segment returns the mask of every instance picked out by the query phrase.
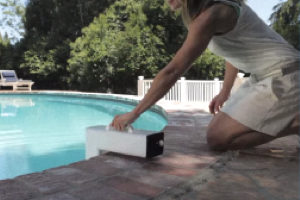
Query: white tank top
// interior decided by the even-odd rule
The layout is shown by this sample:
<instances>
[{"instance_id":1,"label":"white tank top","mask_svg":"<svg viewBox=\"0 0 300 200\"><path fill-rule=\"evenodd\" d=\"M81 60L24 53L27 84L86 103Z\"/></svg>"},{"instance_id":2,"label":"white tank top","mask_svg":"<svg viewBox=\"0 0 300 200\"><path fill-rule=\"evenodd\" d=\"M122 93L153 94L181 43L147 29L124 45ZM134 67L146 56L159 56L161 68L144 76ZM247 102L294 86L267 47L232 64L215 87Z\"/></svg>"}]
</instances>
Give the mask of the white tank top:
<instances>
[{"instance_id":1,"label":"white tank top","mask_svg":"<svg viewBox=\"0 0 300 200\"><path fill-rule=\"evenodd\" d=\"M237 68L247 73L260 74L270 73L275 69L277 69L294 62L300 61L300 52L298 51L288 43L277 33L264 23L253 11L250 7L243 3L242 4L240 10L240 15L237 24L233 30L223 35L213 37L208 46L209 50L218 55L225 58L229 62ZM223 0L217 0L220 2Z\"/></svg>"}]
</instances>

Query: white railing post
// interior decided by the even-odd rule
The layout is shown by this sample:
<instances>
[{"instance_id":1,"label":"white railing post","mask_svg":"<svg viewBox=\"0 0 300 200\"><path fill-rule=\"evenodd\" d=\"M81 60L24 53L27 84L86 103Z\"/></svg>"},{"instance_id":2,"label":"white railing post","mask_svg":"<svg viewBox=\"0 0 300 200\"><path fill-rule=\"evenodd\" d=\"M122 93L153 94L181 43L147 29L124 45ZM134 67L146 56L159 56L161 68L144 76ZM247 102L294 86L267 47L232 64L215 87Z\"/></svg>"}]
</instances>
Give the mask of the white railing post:
<instances>
[{"instance_id":1,"label":"white railing post","mask_svg":"<svg viewBox=\"0 0 300 200\"><path fill-rule=\"evenodd\" d=\"M181 77L181 79L176 82L176 83L164 97L164 100L169 101L173 101L186 102L190 101L197 102L207 102L211 101L214 96L218 95L220 91L223 86L223 81L220 81L217 77L213 80L205 80L195 81L187 80L183 77ZM144 80L144 76L139 76L138 79L138 96L141 97L145 96L145 95L148 91L153 81L154 80Z\"/></svg>"},{"instance_id":2,"label":"white railing post","mask_svg":"<svg viewBox=\"0 0 300 200\"><path fill-rule=\"evenodd\" d=\"M144 76L138 76L138 96L144 96L145 95L144 86Z\"/></svg>"},{"instance_id":3,"label":"white railing post","mask_svg":"<svg viewBox=\"0 0 300 200\"><path fill-rule=\"evenodd\" d=\"M213 89L213 97L219 94L220 90L219 78L214 78L214 82L213 86L214 84Z\"/></svg>"},{"instance_id":4,"label":"white railing post","mask_svg":"<svg viewBox=\"0 0 300 200\"><path fill-rule=\"evenodd\" d=\"M181 88L180 86L180 92L181 96L180 101L183 102L187 102L188 100L187 84L185 77L181 77L180 84Z\"/></svg>"}]
</instances>

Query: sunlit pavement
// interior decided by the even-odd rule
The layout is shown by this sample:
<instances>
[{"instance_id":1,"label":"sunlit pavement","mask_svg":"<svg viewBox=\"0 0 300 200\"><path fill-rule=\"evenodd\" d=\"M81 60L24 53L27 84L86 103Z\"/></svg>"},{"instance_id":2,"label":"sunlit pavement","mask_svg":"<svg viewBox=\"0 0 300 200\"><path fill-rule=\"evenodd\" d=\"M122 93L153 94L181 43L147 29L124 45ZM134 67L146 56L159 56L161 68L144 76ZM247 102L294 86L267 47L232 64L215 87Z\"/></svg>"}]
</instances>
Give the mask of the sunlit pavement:
<instances>
[{"instance_id":1,"label":"sunlit pavement","mask_svg":"<svg viewBox=\"0 0 300 200\"><path fill-rule=\"evenodd\" d=\"M165 150L163 156L150 159L144 159L110 153L93 158L89 160L33 174L21 176L11 180L0 181L0 200L7 200L99 200L131 200L164 199L172 200L176 199L185 200L230 200L250 199L269 200L293 200L299 199L299 155L297 150L298 142L298 136L290 136L250 150L220 153L210 151L206 143L206 128L212 116L206 112L205 105L170 103L160 103L168 112L169 124L165 129Z\"/></svg>"}]
</instances>

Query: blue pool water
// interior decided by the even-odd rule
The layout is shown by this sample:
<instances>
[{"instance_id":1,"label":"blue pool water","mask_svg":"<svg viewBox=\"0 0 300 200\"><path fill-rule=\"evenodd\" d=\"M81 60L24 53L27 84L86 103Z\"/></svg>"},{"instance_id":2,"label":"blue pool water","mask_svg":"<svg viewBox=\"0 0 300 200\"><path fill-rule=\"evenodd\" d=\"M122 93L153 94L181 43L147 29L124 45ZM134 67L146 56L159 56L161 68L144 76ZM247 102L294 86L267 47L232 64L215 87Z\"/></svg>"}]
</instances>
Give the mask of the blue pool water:
<instances>
[{"instance_id":1,"label":"blue pool water","mask_svg":"<svg viewBox=\"0 0 300 200\"><path fill-rule=\"evenodd\" d=\"M21 175L40 171L54 167L68 164L85 159L85 130L87 126L102 125L106 125L110 123L115 115L129 111L133 108L133 105L122 103L118 101L98 99L73 97L54 95L0 95L0 180L11 178ZM165 118L155 112L147 111L132 125L136 129L142 129L146 130L159 131L163 129L167 122Z\"/></svg>"}]
</instances>

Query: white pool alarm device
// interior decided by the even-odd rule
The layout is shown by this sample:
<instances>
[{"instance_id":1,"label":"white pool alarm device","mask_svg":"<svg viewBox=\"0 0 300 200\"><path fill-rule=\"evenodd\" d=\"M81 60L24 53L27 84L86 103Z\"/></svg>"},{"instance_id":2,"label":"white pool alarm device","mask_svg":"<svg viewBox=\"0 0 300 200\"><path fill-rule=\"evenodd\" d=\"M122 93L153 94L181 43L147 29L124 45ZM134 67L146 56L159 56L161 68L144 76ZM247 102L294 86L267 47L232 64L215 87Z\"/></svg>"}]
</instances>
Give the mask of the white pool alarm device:
<instances>
[{"instance_id":1,"label":"white pool alarm device","mask_svg":"<svg viewBox=\"0 0 300 200\"><path fill-rule=\"evenodd\" d=\"M141 130L133 130L132 128L128 128L128 130L123 132L114 130L112 127L106 126L93 126L87 128L86 133L86 159L99 155L101 151L106 151L118 153L133 156L148 158L154 157L162 154L164 147L164 132L157 132Z\"/></svg>"}]
</instances>

